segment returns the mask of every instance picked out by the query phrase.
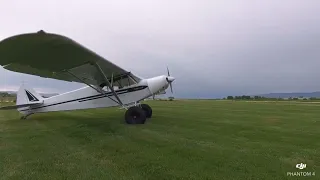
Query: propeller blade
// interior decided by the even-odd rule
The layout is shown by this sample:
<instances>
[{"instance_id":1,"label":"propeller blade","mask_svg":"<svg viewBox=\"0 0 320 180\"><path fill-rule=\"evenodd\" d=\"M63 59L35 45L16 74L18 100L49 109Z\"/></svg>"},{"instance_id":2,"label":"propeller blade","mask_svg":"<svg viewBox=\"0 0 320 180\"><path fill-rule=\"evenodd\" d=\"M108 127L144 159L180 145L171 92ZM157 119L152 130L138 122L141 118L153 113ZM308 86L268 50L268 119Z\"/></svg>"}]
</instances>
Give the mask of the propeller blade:
<instances>
[{"instance_id":1,"label":"propeller blade","mask_svg":"<svg viewBox=\"0 0 320 180\"><path fill-rule=\"evenodd\" d=\"M169 83L171 91L171 93L173 93L172 82L174 79L172 81L167 78L170 77L170 74L168 66L167 67L167 71L168 77L166 77L166 81Z\"/></svg>"}]
</instances>

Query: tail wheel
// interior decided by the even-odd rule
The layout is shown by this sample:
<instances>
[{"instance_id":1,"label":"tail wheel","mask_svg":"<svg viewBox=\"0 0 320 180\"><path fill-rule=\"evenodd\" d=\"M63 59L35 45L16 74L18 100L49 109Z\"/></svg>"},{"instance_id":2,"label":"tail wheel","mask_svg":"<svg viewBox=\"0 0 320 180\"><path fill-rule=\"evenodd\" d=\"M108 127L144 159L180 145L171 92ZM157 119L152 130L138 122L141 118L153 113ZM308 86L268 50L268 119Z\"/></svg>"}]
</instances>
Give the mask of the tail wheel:
<instances>
[{"instance_id":1,"label":"tail wheel","mask_svg":"<svg viewBox=\"0 0 320 180\"><path fill-rule=\"evenodd\" d=\"M127 124L144 124L146 120L146 115L144 111L143 109L142 111L142 108L134 106L132 107L131 107L126 111L125 116L125 120Z\"/></svg>"},{"instance_id":2,"label":"tail wheel","mask_svg":"<svg viewBox=\"0 0 320 180\"><path fill-rule=\"evenodd\" d=\"M152 116L152 108L147 104L141 104L141 108L143 109L145 113L147 118L151 118Z\"/></svg>"}]
</instances>

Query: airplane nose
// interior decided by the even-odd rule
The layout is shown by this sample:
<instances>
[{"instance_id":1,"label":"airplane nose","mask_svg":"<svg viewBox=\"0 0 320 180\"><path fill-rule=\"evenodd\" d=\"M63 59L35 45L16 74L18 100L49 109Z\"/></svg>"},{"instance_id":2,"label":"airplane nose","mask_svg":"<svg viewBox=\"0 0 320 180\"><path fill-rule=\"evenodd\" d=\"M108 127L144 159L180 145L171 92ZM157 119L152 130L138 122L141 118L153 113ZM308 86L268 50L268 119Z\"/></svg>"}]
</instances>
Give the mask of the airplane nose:
<instances>
[{"instance_id":1,"label":"airplane nose","mask_svg":"<svg viewBox=\"0 0 320 180\"><path fill-rule=\"evenodd\" d=\"M168 82L172 82L176 79L174 77L170 76L169 76L166 78Z\"/></svg>"}]
</instances>

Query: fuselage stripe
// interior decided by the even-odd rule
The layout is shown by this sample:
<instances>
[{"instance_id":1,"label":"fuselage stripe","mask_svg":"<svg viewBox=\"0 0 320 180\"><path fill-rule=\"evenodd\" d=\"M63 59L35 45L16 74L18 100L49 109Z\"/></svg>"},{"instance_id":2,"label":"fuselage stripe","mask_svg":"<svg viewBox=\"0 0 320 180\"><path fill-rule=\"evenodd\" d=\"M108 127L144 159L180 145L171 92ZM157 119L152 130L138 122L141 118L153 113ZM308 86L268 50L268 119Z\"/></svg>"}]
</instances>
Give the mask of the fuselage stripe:
<instances>
[{"instance_id":1,"label":"fuselage stripe","mask_svg":"<svg viewBox=\"0 0 320 180\"><path fill-rule=\"evenodd\" d=\"M102 98L107 97L113 96L113 94L112 92L108 92L105 94L101 94L85 97L72 100L56 103L43 106L31 108L32 109L31 110L43 108L46 107L62 104L77 101L81 102L88 101ZM132 92L142 90L148 87L149 86L136 86L138 87L134 87L126 89L117 90L115 91L118 95L123 94L130 92ZM19 110L22 111L29 111L30 109L26 109L24 110Z\"/></svg>"}]
</instances>

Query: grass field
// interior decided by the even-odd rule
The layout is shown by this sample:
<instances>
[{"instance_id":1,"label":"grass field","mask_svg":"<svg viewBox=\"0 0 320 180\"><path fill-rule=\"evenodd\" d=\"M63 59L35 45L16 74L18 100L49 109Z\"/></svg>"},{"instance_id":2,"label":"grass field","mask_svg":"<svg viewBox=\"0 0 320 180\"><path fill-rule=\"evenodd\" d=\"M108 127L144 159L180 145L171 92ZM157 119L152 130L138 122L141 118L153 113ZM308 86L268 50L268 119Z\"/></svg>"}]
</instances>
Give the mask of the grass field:
<instances>
[{"instance_id":1,"label":"grass field","mask_svg":"<svg viewBox=\"0 0 320 180\"><path fill-rule=\"evenodd\" d=\"M127 125L123 123L124 111L114 108L38 114L31 116L26 120L19 120L20 115L15 111L0 111L0 179L89 179L320 179L320 104L312 103L278 102L245 102L197 100L182 100L180 101L146 101L153 107L154 115L145 125ZM287 177L287 171L292 172L300 171L315 172L316 176L306 177ZM295 169L297 163L307 163L307 168L303 170Z\"/></svg>"}]
</instances>

